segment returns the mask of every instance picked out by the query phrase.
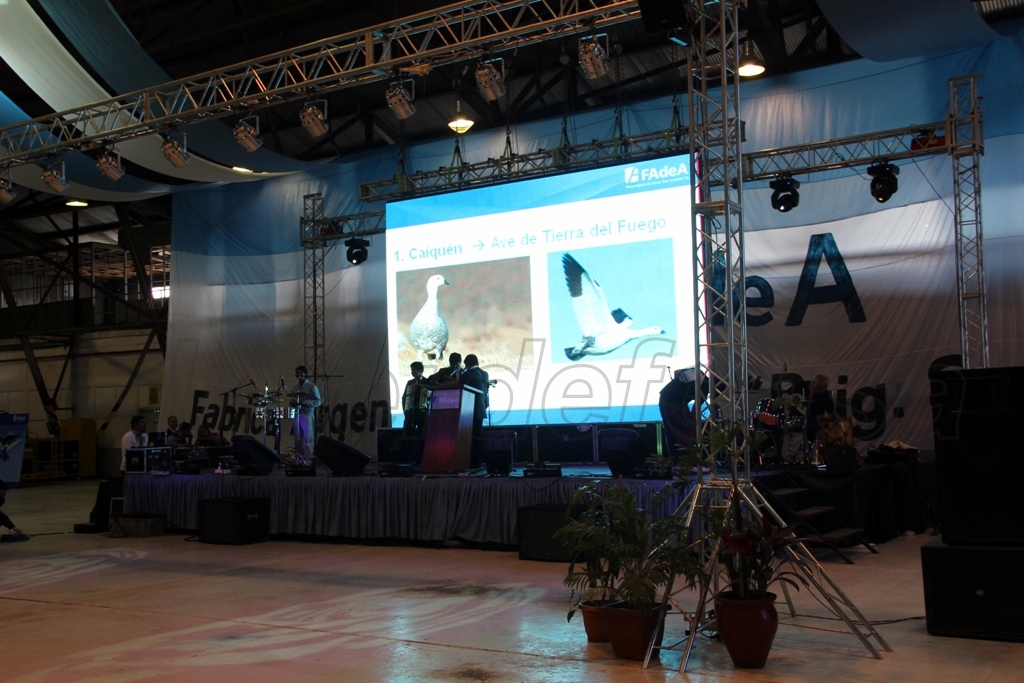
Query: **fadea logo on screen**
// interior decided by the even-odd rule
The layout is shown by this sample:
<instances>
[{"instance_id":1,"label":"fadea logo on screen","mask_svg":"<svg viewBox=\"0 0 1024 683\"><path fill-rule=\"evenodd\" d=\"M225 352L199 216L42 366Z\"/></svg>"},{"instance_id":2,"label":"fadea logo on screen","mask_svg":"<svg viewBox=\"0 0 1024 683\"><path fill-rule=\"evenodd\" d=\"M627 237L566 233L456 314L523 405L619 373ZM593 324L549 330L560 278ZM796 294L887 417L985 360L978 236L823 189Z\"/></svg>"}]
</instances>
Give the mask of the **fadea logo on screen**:
<instances>
[{"instance_id":1,"label":"fadea logo on screen","mask_svg":"<svg viewBox=\"0 0 1024 683\"><path fill-rule=\"evenodd\" d=\"M627 166L623 168L625 185L629 188L647 188L664 184L676 184L687 181L689 176L688 165L686 161L677 163L666 163L659 166L649 166L645 167Z\"/></svg>"}]
</instances>

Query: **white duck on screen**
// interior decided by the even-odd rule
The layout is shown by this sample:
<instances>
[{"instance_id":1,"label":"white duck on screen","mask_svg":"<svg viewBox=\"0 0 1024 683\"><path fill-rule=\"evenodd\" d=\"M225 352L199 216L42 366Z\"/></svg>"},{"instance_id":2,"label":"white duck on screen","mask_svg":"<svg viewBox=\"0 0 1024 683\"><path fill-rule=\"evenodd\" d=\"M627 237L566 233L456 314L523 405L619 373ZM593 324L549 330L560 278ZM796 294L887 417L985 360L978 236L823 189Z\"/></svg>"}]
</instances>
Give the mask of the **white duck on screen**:
<instances>
[{"instance_id":1,"label":"white duck on screen","mask_svg":"<svg viewBox=\"0 0 1024 683\"><path fill-rule=\"evenodd\" d=\"M562 259L563 267L576 318L583 335L582 341L577 346L564 348L569 360L578 360L587 355L601 355L609 353L635 339L663 334L663 329L653 326L640 329L632 329L633 320L620 308L611 311L603 289L569 253L564 253Z\"/></svg>"},{"instance_id":2,"label":"white duck on screen","mask_svg":"<svg viewBox=\"0 0 1024 683\"><path fill-rule=\"evenodd\" d=\"M429 278L426 285L427 299L411 323L409 333L411 343L414 348L425 355L428 360L443 360L443 354L449 339L449 331L445 320L438 313L438 290L440 286L450 284L441 274L435 274Z\"/></svg>"}]
</instances>

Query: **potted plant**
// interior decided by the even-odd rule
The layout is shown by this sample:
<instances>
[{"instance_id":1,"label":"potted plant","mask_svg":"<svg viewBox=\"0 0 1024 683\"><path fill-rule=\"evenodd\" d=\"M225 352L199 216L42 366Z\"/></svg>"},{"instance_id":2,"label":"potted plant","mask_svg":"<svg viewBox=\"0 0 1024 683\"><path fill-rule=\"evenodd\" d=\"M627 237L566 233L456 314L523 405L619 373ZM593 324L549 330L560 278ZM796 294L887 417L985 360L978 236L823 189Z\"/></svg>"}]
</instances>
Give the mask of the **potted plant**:
<instances>
[{"instance_id":1,"label":"potted plant","mask_svg":"<svg viewBox=\"0 0 1024 683\"><path fill-rule=\"evenodd\" d=\"M703 569L689 542L689 531L682 516L661 509L670 501L682 496L685 484L681 481L670 482L652 494L648 508L641 507L634 489L623 485L621 481L610 485L594 482L581 487L574 494L572 504L585 510L559 532L560 537L579 559L570 566L565 583L574 590L568 618L572 618L576 606L595 588L604 591L604 598L612 601L599 608L606 622L616 657L643 660L657 621L658 593L673 577L692 587L702 577Z\"/></svg>"},{"instance_id":2,"label":"potted plant","mask_svg":"<svg viewBox=\"0 0 1024 683\"><path fill-rule=\"evenodd\" d=\"M779 529L773 526L768 515L744 507L737 475L738 465L751 449L756 447L745 425L736 422L724 421L705 430L703 443L713 454L727 456L732 462L733 478L729 509L721 521L718 561L724 566L729 579L728 586L715 595L715 608L719 637L725 645L735 665L741 668L764 668L778 626L778 616L775 604L776 596L768 590L779 581L800 590L797 581L805 583L804 578L794 571L785 571L787 546L797 541L791 526Z\"/></svg>"}]
</instances>

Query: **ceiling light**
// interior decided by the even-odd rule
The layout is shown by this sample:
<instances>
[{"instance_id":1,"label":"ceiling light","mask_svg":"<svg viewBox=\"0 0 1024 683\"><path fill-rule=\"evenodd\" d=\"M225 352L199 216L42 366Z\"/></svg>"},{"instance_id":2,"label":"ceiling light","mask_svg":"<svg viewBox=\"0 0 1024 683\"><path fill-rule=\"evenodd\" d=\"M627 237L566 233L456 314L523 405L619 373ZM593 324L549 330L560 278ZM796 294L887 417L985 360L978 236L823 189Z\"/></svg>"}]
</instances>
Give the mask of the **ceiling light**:
<instances>
[{"instance_id":1,"label":"ceiling light","mask_svg":"<svg viewBox=\"0 0 1024 683\"><path fill-rule=\"evenodd\" d=\"M120 161L120 156L104 151L100 155L97 159L96 165L99 172L110 180L115 181L119 180L126 173Z\"/></svg>"},{"instance_id":2,"label":"ceiling light","mask_svg":"<svg viewBox=\"0 0 1024 683\"><path fill-rule=\"evenodd\" d=\"M591 80L603 77L607 73L607 69L605 53L596 40L590 40L586 41L582 41L579 46L579 63L584 72L586 78Z\"/></svg>"},{"instance_id":3,"label":"ceiling light","mask_svg":"<svg viewBox=\"0 0 1024 683\"><path fill-rule=\"evenodd\" d=\"M870 185L870 194L880 203L886 203L898 189L898 181L896 177L899 173L898 167L885 161L881 161L869 167L867 171L872 178Z\"/></svg>"},{"instance_id":4,"label":"ceiling light","mask_svg":"<svg viewBox=\"0 0 1024 683\"><path fill-rule=\"evenodd\" d=\"M66 206L70 207L77 208L87 207L88 205L87 201L76 199L72 199L66 202Z\"/></svg>"},{"instance_id":5,"label":"ceiling light","mask_svg":"<svg viewBox=\"0 0 1024 683\"><path fill-rule=\"evenodd\" d=\"M328 128L326 124L326 101L320 100L324 106L323 110L317 107L313 101L306 102L300 110L299 114L299 118L302 125L312 137L319 137L323 135L327 132Z\"/></svg>"},{"instance_id":6,"label":"ceiling light","mask_svg":"<svg viewBox=\"0 0 1024 683\"><path fill-rule=\"evenodd\" d=\"M367 240L360 238L350 238L344 242L348 249L346 255L347 261L354 265L359 265L366 261L368 257L368 252L367 248L370 244Z\"/></svg>"},{"instance_id":7,"label":"ceiling light","mask_svg":"<svg viewBox=\"0 0 1024 683\"><path fill-rule=\"evenodd\" d=\"M232 170L240 173L249 174L253 173L253 170L244 167L236 166L232 166Z\"/></svg>"},{"instance_id":8,"label":"ceiling light","mask_svg":"<svg viewBox=\"0 0 1024 683\"><path fill-rule=\"evenodd\" d=\"M482 97L488 101L494 101L499 99L504 96L506 91L503 76L490 62L479 66L475 72L475 78L478 89Z\"/></svg>"},{"instance_id":9,"label":"ceiling light","mask_svg":"<svg viewBox=\"0 0 1024 683\"><path fill-rule=\"evenodd\" d=\"M45 184L52 190L57 193L62 193L70 187L65 177L64 163L61 161L60 167L52 166L44 170L41 177Z\"/></svg>"},{"instance_id":10,"label":"ceiling light","mask_svg":"<svg viewBox=\"0 0 1024 683\"><path fill-rule=\"evenodd\" d=\"M259 131L259 119L255 116L251 116L238 122L233 128L233 133L236 141L240 145L248 152L254 152L262 146L263 141ZM255 125L249 122L254 121Z\"/></svg>"},{"instance_id":11,"label":"ceiling light","mask_svg":"<svg viewBox=\"0 0 1024 683\"><path fill-rule=\"evenodd\" d=\"M461 103L459 99L457 99L457 109L454 119L447 124L456 134L464 134L474 125L474 121L465 116L461 111Z\"/></svg>"},{"instance_id":12,"label":"ceiling light","mask_svg":"<svg viewBox=\"0 0 1024 683\"><path fill-rule=\"evenodd\" d=\"M184 166L190 160L190 156L186 148L184 143L177 140L168 136L160 148L165 157L174 167L179 168Z\"/></svg>"},{"instance_id":13,"label":"ceiling light","mask_svg":"<svg viewBox=\"0 0 1024 683\"><path fill-rule=\"evenodd\" d=\"M387 104L397 119L402 120L409 118L415 113L415 108L412 94L400 83L394 83L386 92L385 97Z\"/></svg>"},{"instance_id":14,"label":"ceiling light","mask_svg":"<svg viewBox=\"0 0 1024 683\"><path fill-rule=\"evenodd\" d=\"M771 199L772 208L783 213L787 212L799 205L799 195L798 190L800 183L789 174L780 174L774 181L770 182L769 187L774 190Z\"/></svg>"},{"instance_id":15,"label":"ceiling light","mask_svg":"<svg viewBox=\"0 0 1024 683\"><path fill-rule=\"evenodd\" d=\"M10 177L10 173L9 169L6 169L6 177L0 177L0 202L7 203L11 202L17 197L17 193L13 186L13 183Z\"/></svg>"},{"instance_id":16,"label":"ceiling light","mask_svg":"<svg viewBox=\"0 0 1024 683\"><path fill-rule=\"evenodd\" d=\"M746 42L743 46L737 72L740 77L751 77L760 75L764 73L766 68L757 56L751 42Z\"/></svg>"}]
</instances>

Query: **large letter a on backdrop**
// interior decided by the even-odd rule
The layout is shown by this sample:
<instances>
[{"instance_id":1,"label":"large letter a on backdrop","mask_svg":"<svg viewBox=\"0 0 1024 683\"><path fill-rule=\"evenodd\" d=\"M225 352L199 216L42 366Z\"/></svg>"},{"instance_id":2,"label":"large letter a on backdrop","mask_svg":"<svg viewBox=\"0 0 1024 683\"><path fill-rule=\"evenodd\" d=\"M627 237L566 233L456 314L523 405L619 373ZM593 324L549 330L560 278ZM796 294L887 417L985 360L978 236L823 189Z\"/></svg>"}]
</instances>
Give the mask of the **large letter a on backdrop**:
<instances>
[{"instance_id":1,"label":"large letter a on backdrop","mask_svg":"<svg viewBox=\"0 0 1024 683\"><path fill-rule=\"evenodd\" d=\"M805 261L791 311L786 321L785 326L800 326L809 305L843 302L850 323L866 322L866 317L858 294L844 260L831 233L811 236ZM822 257L824 258L830 269L836 284L815 287L815 283Z\"/></svg>"}]
</instances>

